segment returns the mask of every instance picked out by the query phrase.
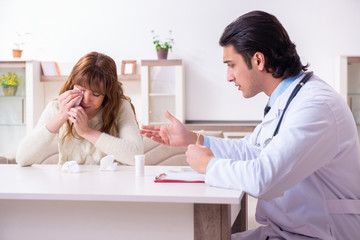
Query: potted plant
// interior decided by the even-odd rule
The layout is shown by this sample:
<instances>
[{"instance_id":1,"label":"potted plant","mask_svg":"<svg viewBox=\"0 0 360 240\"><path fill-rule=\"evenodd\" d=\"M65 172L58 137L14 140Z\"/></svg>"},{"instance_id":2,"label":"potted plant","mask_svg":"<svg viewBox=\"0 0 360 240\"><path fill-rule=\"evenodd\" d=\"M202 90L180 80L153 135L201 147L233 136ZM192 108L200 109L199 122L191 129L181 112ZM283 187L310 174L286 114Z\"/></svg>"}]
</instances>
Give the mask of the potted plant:
<instances>
[{"instance_id":1,"label":"potted plant","mask_svg":"<svg viewBox=\"0 0 360 240\"><path fill-rule=\"evenodd\" d=\"M172 46L174 45L174 40L171 36L172 32L173 31L169 30L169 37L164 40L166 41L161 41L159 35L155 34L155 32L156 31L152 30L153 38L153 42L155 46L157 53L158 59L167 59L168 51L169 49L172 50Z\"/></svg>"},{"instance_id":2,"label":"potted plant","mask_svg":"<svg viewBox=\"0 0 360 240\"><path fill-rule=\"evenodd\" d=\"M23 34L18 32L16 33L17 35L17 41L15 43L16 49L13 49L13 57L16 58L21 58L22 52L23 50L21 49L22 47L25 43L25 37L28 35L30 35L30 33L25 33Z\"/></svg>"},{"instance_id":3,"label":"potted plant","mask_svg":"<svg viewBox=\"0 0 360 240\"><path fill-rule=\"evenodd\" d=\"M18 78L17 74L13 72L14 73L9 72L7 75L3 74L0 79L0 84L3 88L3 89L5 96L15 96L16 92L17 92L17 88L19 85L21 81L22 80Z\"/></svg>"}]
</instances>

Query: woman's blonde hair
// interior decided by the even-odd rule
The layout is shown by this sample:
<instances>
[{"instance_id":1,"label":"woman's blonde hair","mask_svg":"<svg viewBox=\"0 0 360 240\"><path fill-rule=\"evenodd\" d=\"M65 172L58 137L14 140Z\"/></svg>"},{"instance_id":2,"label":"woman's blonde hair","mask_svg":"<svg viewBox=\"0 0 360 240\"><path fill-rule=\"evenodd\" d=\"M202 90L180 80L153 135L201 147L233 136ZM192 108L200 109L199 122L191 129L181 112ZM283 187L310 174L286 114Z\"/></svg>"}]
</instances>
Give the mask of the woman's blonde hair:
<instances>
[{"instance_id":1,"label":"woman's blonde hair","mask_svg":"<svg viewBox=\"0 0 360 240\"><path fill-rule=\"evenodd\" d=\"M130 98L124 95L124 92L122 87L122 83L118 81L116 64L112 58L104 54L96 52L90 52L81 58L74 66L67 80L62 87L59 94L63 93L74 88L74 85L79 85L85 88L89 89L93 92L104 95L104 99L102 105L102 120L103 122L100 131L110 134L110 132L115 132L117 138L119 134L119 129L116 123L121 104L121 100L127 100L131 105L136 121L136 115L134 107L131 102ZM68 136L76 137L76 136L74 127L68 119L67 122L67 129L62 139L63 143ZM111 131L113 129L116 131Z\"/></svg>"}]
</instances>

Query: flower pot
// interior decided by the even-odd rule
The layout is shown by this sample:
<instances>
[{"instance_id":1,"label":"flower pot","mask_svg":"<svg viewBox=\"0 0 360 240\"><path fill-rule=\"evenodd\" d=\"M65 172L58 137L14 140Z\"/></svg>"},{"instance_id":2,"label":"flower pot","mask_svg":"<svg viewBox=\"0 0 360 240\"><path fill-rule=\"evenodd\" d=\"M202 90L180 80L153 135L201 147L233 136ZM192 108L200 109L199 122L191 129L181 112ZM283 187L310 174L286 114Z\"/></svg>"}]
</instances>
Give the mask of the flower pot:
<instances>
[{"instance_id":1,"label":"flower pot","mask_svg":"<svg viewBox=\"0 0 360 240\"><path fill-rule=\"evenodd\" d=\"M13 49L13 57L16 58L21 58L22 52L22 50L18 49Z\"/></svg>"},{"instance_id":2,"label":"flower pot","mask_svg":"<svg viewBox=\"0 0 360 240\"><path fill-rule=\"evenodd\" d=\"M15 96L17 91L17 86L3 86L3 91L6 97L7 96Z\"/></svg>"},{"instance_id":3,"label":"flower pot","mask_svg":"<svg viewBox=\"0 0 360 240\"><path fill-rule=\"evenodd\" d=\"M161 49L157 50L157 55L159 60L162 59L167 59L168 51L168 49Z\"/></svg>"}]
</instances>

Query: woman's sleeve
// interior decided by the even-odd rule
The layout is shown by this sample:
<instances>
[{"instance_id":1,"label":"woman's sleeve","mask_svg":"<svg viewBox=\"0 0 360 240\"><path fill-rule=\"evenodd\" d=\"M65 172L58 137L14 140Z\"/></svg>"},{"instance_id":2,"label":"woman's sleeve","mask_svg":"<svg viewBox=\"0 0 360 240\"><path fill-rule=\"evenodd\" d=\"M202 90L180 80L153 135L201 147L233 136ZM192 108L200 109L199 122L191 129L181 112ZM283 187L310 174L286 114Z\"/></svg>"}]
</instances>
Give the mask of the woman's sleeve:
<instances>
[{"instance_id":1,"label":"woman's sleeve","mask_svg":"<svg viewBox=\"0 0 360 240\"><path fill-rule=\"evenodd\" d=\"M46 125L52 118L57 112L57 105L54 100L47 105L40 118L37 125L20 143L17 150L16 157L16 161L19 165L24 166L29 166L37 162L45 153L48 147L51 142L57 135L48 131Z\"/></svg>"},{"instance_id":2,"label":"woman's sleeve","mask_svg":"<svg viewBox=\"0 0 360 240\"><path fill-rule=\"evenodd\" d=\"M142 137L139 133L139 129L136 123L135 116L130 104L128 101L123 101L120 110L118 122L119 130L119 137L115 137L105 133L102 133L95 145L95 147L104 153L108 155L114 155L117 161L127 165L134 165L134 155L143 154L143 142Z\"/></svg>"}]
</instances>

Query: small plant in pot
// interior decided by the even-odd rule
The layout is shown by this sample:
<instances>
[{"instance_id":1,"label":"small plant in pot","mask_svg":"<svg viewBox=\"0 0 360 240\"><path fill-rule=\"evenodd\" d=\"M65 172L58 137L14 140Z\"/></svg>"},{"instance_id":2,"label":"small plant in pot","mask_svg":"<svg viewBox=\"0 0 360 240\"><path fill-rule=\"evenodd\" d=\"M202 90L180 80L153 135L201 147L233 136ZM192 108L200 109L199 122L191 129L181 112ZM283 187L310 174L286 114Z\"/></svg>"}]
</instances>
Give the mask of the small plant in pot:
<instances>
[{"instance_id":1,"label":"small plant in pot","mask_svg":"<svg viewBox=\"0 0 360 240\"><path fill-rule=\"evenodd\" d=\"M174 40L171 36L172 32L173 31L169 30L169 37L164 40L166 41L161 41L159 35L155 34L155 32L153 29L151 32L153 35L153 42L155 46L157 53L158 59L167 59L168 51L169 49L172 50L172 46L174 45Z\"/></svg>"},{"instance_id":2,"label":"small plant in pot","mask_svg":"<svg viewBox=\"0 0 360 240\"><path fill-rule=\"evenodd\" d=\"M15 96L17 91L17 88L21 82L21 79L19 79L16 73L12 73L10 72L6 75L2 75L0 79L0 84L3 88L3 89L5 96Z\"/></svg>"},{"instance_id":3,"label":"small plant in pot","mask_svg":"<svg viewBox=\"0 0 360 240\"><path fill-rule=\"evenodd\" d=\"M30 35L30 33L25 33L23 34L18 32L16 33L17 35L17 41L15 43L16 49L13 49L13 57L16 58L21 58L22 52L22 47L25 43L25 37L28 35Z\"/></svg>"}]
</instances>

